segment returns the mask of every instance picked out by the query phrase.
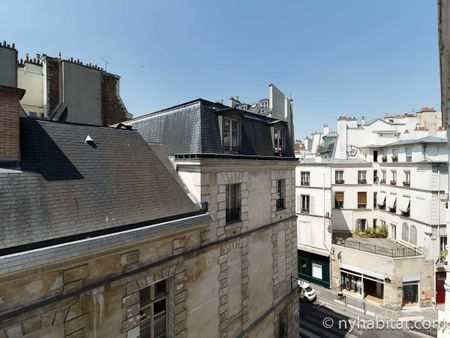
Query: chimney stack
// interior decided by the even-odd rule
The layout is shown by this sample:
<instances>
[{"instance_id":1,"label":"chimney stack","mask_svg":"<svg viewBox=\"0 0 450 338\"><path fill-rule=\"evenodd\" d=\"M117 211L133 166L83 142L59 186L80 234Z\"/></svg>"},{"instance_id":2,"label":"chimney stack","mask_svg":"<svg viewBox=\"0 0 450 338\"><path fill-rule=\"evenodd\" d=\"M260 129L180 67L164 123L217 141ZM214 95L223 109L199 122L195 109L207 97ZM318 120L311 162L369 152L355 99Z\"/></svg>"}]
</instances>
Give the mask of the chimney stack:
<instances>
[{"instance_id":1,"label":"chimney stack","mask_svg":"<svg viewBox=\"0 0 450 338\"><path fill-rule=\"evenodd\" d=\"M0 144L0 167L17 167L20 162L20 121L19 117L20 111L20 100L23 96L26 90L0 85L0 125L2 129L1 131Z\"/></svg>"}]
</instances>

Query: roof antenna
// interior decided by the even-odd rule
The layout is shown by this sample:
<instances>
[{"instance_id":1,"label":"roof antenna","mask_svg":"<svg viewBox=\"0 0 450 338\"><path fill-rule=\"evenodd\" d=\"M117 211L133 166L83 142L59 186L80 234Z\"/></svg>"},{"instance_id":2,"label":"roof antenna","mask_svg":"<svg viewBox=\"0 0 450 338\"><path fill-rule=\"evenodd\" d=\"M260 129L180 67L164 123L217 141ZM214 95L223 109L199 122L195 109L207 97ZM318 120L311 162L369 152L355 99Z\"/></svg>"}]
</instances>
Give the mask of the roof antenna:
<instances>
[{"instance_id":1,"label":"roof antenna","mask_svg":"<svg viewBox=\"0 0 450 338\"><path fill-rule=\"evenodd\" d=\"M104 61L105 65L105 72L107 72L107 66L111 64L107 61L107 60L102 57L104 56L101 56L101 59Z\"/></svg>"}]
</instances>

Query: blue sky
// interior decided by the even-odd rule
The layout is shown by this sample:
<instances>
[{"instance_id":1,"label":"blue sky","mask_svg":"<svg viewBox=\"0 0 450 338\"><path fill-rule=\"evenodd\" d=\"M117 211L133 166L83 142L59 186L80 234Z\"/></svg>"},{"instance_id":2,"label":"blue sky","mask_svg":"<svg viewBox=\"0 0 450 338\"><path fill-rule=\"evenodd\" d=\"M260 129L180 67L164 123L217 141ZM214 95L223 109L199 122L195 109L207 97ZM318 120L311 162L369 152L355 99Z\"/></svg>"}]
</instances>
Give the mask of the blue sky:
<instances>
[{"instance_id":1,"label":"blue sky","mask_svg":"<svg viewBox=\"0 0 450 338\"><path fill-rule=\"evenodd\" d=\"M121 95L130 112L136 116L155 110L200 97L212 100L226 99L238 95L242 100L253 101L267 96L267 85L272 82L294 99L296 138L302 138L328 122L334 129L338 115L363 116L371 118L389 113L402 113L425 106L440 107L437 20L437 0L293 0L277 1L255 0L222 0L86 1L14 1L0 0L0 12L5 14L0 21L0 39L15 43L20 55L42 53L56 56L60 51L63 57L72 57L103 65L102 57L110 62L108 70L121 76Z\"/></svg>"}]
</instances>

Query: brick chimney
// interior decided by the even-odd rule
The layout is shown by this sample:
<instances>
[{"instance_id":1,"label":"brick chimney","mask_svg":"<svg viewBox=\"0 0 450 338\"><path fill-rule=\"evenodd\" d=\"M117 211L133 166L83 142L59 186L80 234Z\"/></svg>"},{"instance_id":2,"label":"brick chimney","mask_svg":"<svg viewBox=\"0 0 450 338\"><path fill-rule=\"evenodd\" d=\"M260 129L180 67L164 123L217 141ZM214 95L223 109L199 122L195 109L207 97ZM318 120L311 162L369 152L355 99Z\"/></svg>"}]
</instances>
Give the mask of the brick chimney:
<instances>
[{"instance_id":1,"label":"brick chimney","mask_svg":"<svg viewBox=\"0 0 450 338\"><path fill-rule=\"evenodd\" d=\"M20 127L19 123L20 103L19 103L25 92L25 90L7 86L0 85L0 163L0 167L12 167L17 166L20 162Z\"/></svg>"}]
</instances>

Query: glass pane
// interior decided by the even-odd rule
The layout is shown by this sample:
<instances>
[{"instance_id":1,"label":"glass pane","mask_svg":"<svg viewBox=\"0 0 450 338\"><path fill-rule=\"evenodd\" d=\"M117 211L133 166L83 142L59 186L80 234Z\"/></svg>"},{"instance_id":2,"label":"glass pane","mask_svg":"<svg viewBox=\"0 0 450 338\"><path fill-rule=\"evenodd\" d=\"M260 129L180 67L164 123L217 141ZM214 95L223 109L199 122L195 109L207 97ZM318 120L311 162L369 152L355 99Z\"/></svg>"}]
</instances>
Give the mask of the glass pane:
<instances>
[{"instance_id":1,"label":"glass pane","mask_svg":"<svg viewBox=\"0 0 450 338\"><path fill-rule=\"evenodd\" d=\"M232 129L231 127L232 133L232 146L233 148L237 148L238 146L238 122L236 120L232 120Z\"/></svg>"},{"instance_id":2,"label":"glass pane","mask_svg":"<svg viewBox=\"0 0 450 338\"><path fill-rule=\"evenodd\" d=\"M166 281L164 280L162 281L160 281L155 284L155 298L158 298L164 295L165 295L166 291Z\"/></svg>"},{"instance_id":3,"label":"glass pane","mask_svg":"<svg viewBox=\"0 0 450 338\"><path fill-rule=\"evenodd\" d=\"M230 145L230 120L228 119L224 119L223 128L223 145L227 147L231 146Z\"/></svg>"},{"instance_id":4,"label":"glass pane","mask_svg":"<svg viewBox=\"0 0 450 338\"><path fill-rule=\"evenodd\" d=\"M166 309L166 299L163 299L154 303L154 315L157 315L161 313L164 313Z\"/></svg>"},{"instance_id":5,"label":"glass pane","mask_svg":"<svg viewBox=\"0 0 450 338\"><path fill-rule=\"evenodd\" d=\"M145 323L141 323L140 328L140 338L151 338L151 326L150 321L146 321Z\"/></svg>"},{"instance_id":6,"label":"glass pane","mask_svg":"<svg viewBox=\"0 0 450 338\"><path fill-rule=\"evenodd\" d=\"M149 302L151 298L150 293L150 287L146 287L146 288L140 290L140 301L141 307Z\"/></svg>"},{"instance_id":7,"label":"glass pane","mask_svg":"<svg viewBox=\"0 0 450 338\"><path fill-rule=\"evenodd\" d=\"M154 317L154 337L157 338L161 338L166 337L166 318L165 313L162 314Z\"/></svg>"}]
</instances>

